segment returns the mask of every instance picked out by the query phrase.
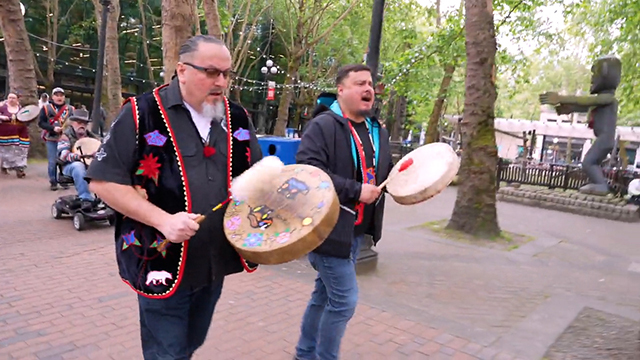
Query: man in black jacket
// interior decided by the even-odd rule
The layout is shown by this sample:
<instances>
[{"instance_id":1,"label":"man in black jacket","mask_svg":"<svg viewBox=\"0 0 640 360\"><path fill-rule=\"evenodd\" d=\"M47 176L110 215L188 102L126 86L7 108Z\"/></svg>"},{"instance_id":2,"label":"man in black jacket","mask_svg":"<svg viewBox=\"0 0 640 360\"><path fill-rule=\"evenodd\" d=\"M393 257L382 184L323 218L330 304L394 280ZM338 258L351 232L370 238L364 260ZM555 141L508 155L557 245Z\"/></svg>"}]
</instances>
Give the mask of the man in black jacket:
<instances>
[{"instance_id":1,"label":"man in black jacket","mask_svg":"<svg viewBox=\"0 0 640 360\"><path fill-rule=\"evenodd\" d=\"M354 314L358 298L355 264L360 242L365 234L372 235L375 243L380 239L384 208L384 196L376 185L384 181L393 167L389 148L388 133L371 114L374 101L374 93L370 69L365 65L356 64L342 67L338 72L336 80L337 94L322 94L318 100L318 106L314 112L314 118L304 131L296 158L297 163L313 165L327 172L331 177L340 202L340 214L337 224L327 239L307 257L318 274L313 292L302 321L300 338L296 350L296 360L331 360L338 359L340 344L348 322Z\"/></svg>"},{"instance_id":2,"label":"man in black jacket","mask_svg":"<svg viewBox=\"0 0 640 360\"><path fill-rule=\"evenodd\" d=\"M63 131L64 124L73 112L75 108L66 104L65 91L59 87L55 87L52 92L51 101L43 106L40 110L39 116L38 125L43 130L42 137L46 144L48 164L48 172L50 184L50 188L53 192L58 189L57 173L56 169L57 165L58 151L58 142Z\"/></svg>"}]
</instances>

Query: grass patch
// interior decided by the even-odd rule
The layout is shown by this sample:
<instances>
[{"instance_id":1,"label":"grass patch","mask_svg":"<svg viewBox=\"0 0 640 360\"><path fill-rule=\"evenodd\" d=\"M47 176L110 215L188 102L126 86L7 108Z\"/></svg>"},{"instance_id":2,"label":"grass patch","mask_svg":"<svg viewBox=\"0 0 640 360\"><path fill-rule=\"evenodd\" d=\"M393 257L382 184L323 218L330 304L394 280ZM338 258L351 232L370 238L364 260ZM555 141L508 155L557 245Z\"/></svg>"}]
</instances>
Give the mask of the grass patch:
<instances>
[{"instance_id":1,"label":"grass patch","mask_svg":"<svg viewBox=\"0 0 640 360\"><path fill-rule=\"evenodd\" d=\"M411 228L412 230L432 232L445 239L464 243L472 245L485 247L498 250L507 251L512 251L535 239L531 236L514 233L506 231L502 231L498 237L486 238L476 237L468 234L453 230L445 229L449 219L447 219L423 223Z\"/></svg>"}]
</instances>

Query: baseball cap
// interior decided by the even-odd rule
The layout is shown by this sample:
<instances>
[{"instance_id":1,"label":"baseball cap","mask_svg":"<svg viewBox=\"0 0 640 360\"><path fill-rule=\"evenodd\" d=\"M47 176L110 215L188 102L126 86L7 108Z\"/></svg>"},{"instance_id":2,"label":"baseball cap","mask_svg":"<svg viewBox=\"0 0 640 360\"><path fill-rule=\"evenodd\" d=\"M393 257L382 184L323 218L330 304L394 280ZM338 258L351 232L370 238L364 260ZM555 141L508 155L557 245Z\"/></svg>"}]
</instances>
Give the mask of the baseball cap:
<instances>
[{"instance_id":1,"label":"baseball cap","mask_svg":"<svg viewBox=\"0 0 640 360\"><path fill-rule=\"evenodd\" d=\"M57 93L61 93L64 94L65 92L61 87L57 87L52 90L52 95Z\"/></svg>"}]
</instances>

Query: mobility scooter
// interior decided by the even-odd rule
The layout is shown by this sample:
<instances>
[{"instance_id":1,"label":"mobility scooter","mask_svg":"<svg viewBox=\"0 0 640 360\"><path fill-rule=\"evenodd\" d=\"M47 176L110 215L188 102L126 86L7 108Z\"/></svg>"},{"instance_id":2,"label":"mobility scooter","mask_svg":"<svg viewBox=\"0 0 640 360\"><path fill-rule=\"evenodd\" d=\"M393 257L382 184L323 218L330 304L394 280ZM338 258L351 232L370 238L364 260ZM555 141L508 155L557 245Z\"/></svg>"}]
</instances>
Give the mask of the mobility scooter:
<instances>
[{"instance_id":1,"label":"mobility scooter","mask_svg":"<svg viewBox=\"0 0 640 360\"><path fill-rule=\"evenodd\" d=\"M87 223L92 222L107 222L111 227L115 222L115 214L114 210L108 207L103 201L96 197L94 201L90 203L83 201L76 195L66 195L58 198L52 206L50 211L54 219L59 219L65 216L71 216L73 219L73 225L76 230L80 231L86 228ZM62 171L64 165L59 162L57 166L58 170L58 181L61 186L73 186L74 182L73 178L68 176L64 175ZM83 160L86 167L87 163Z\"/></svg>"}]
</instances>

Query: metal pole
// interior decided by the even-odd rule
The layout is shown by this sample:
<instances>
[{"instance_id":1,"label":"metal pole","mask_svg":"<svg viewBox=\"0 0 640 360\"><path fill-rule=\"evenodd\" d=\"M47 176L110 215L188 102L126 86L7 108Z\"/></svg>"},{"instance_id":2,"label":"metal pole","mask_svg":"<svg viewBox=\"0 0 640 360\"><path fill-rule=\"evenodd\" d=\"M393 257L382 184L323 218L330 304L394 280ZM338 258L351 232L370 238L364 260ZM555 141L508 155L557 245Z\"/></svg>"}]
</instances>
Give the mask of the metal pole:
<instances>
[{"instance_id":1,"label":"metal pole","mask_svg":"<svg viewBox=\"0 0 640 360\"><path fill-rule=\"evenodd\" d=\"M94 96L92 108L92 131L96 132L99 127L101 122L105 120L102 118L102 114L100 110L101 106L102 89L103 81L104 63L106 39L106 29L108 18L109 7L111 3L110 0L102 0L101 3L103 7L101 17L101 24L99 38L99 44L98 55L94 88Z\"/></svg>"},{"instance_id":2,"label":"metal pole","mask_svg":"<svg viewBox=\"0 0 640 360\"><path fill-rule=\"evenodd\" d=\"M372 12L372 17L369 42L369 50L366 59L366 65L371 69L374 86L378 79L378 74L380 50L385 0L374 0ZM360 245L359 254L356 260L357 264L367 264L366 268L375 267L377 263L378 253L372 249L373 244L373 240L370 236L366 235ZM380 109L379 103L379 99L375 99L376 117Z\"/></svg>"},{"instance_id":3,"label":"metal pole","mask_svg":"<svg viewBox=\"0 0 640 360\"><path fill-rule=\"evenodd\" d=\"M376 84L378 79L378 74L381 38L384 13L385 0L374 0L371 25L370 29L369 50L366 59L366 65L371 69L373 76L373 83Z\"/></svg>"}]
</instances>

